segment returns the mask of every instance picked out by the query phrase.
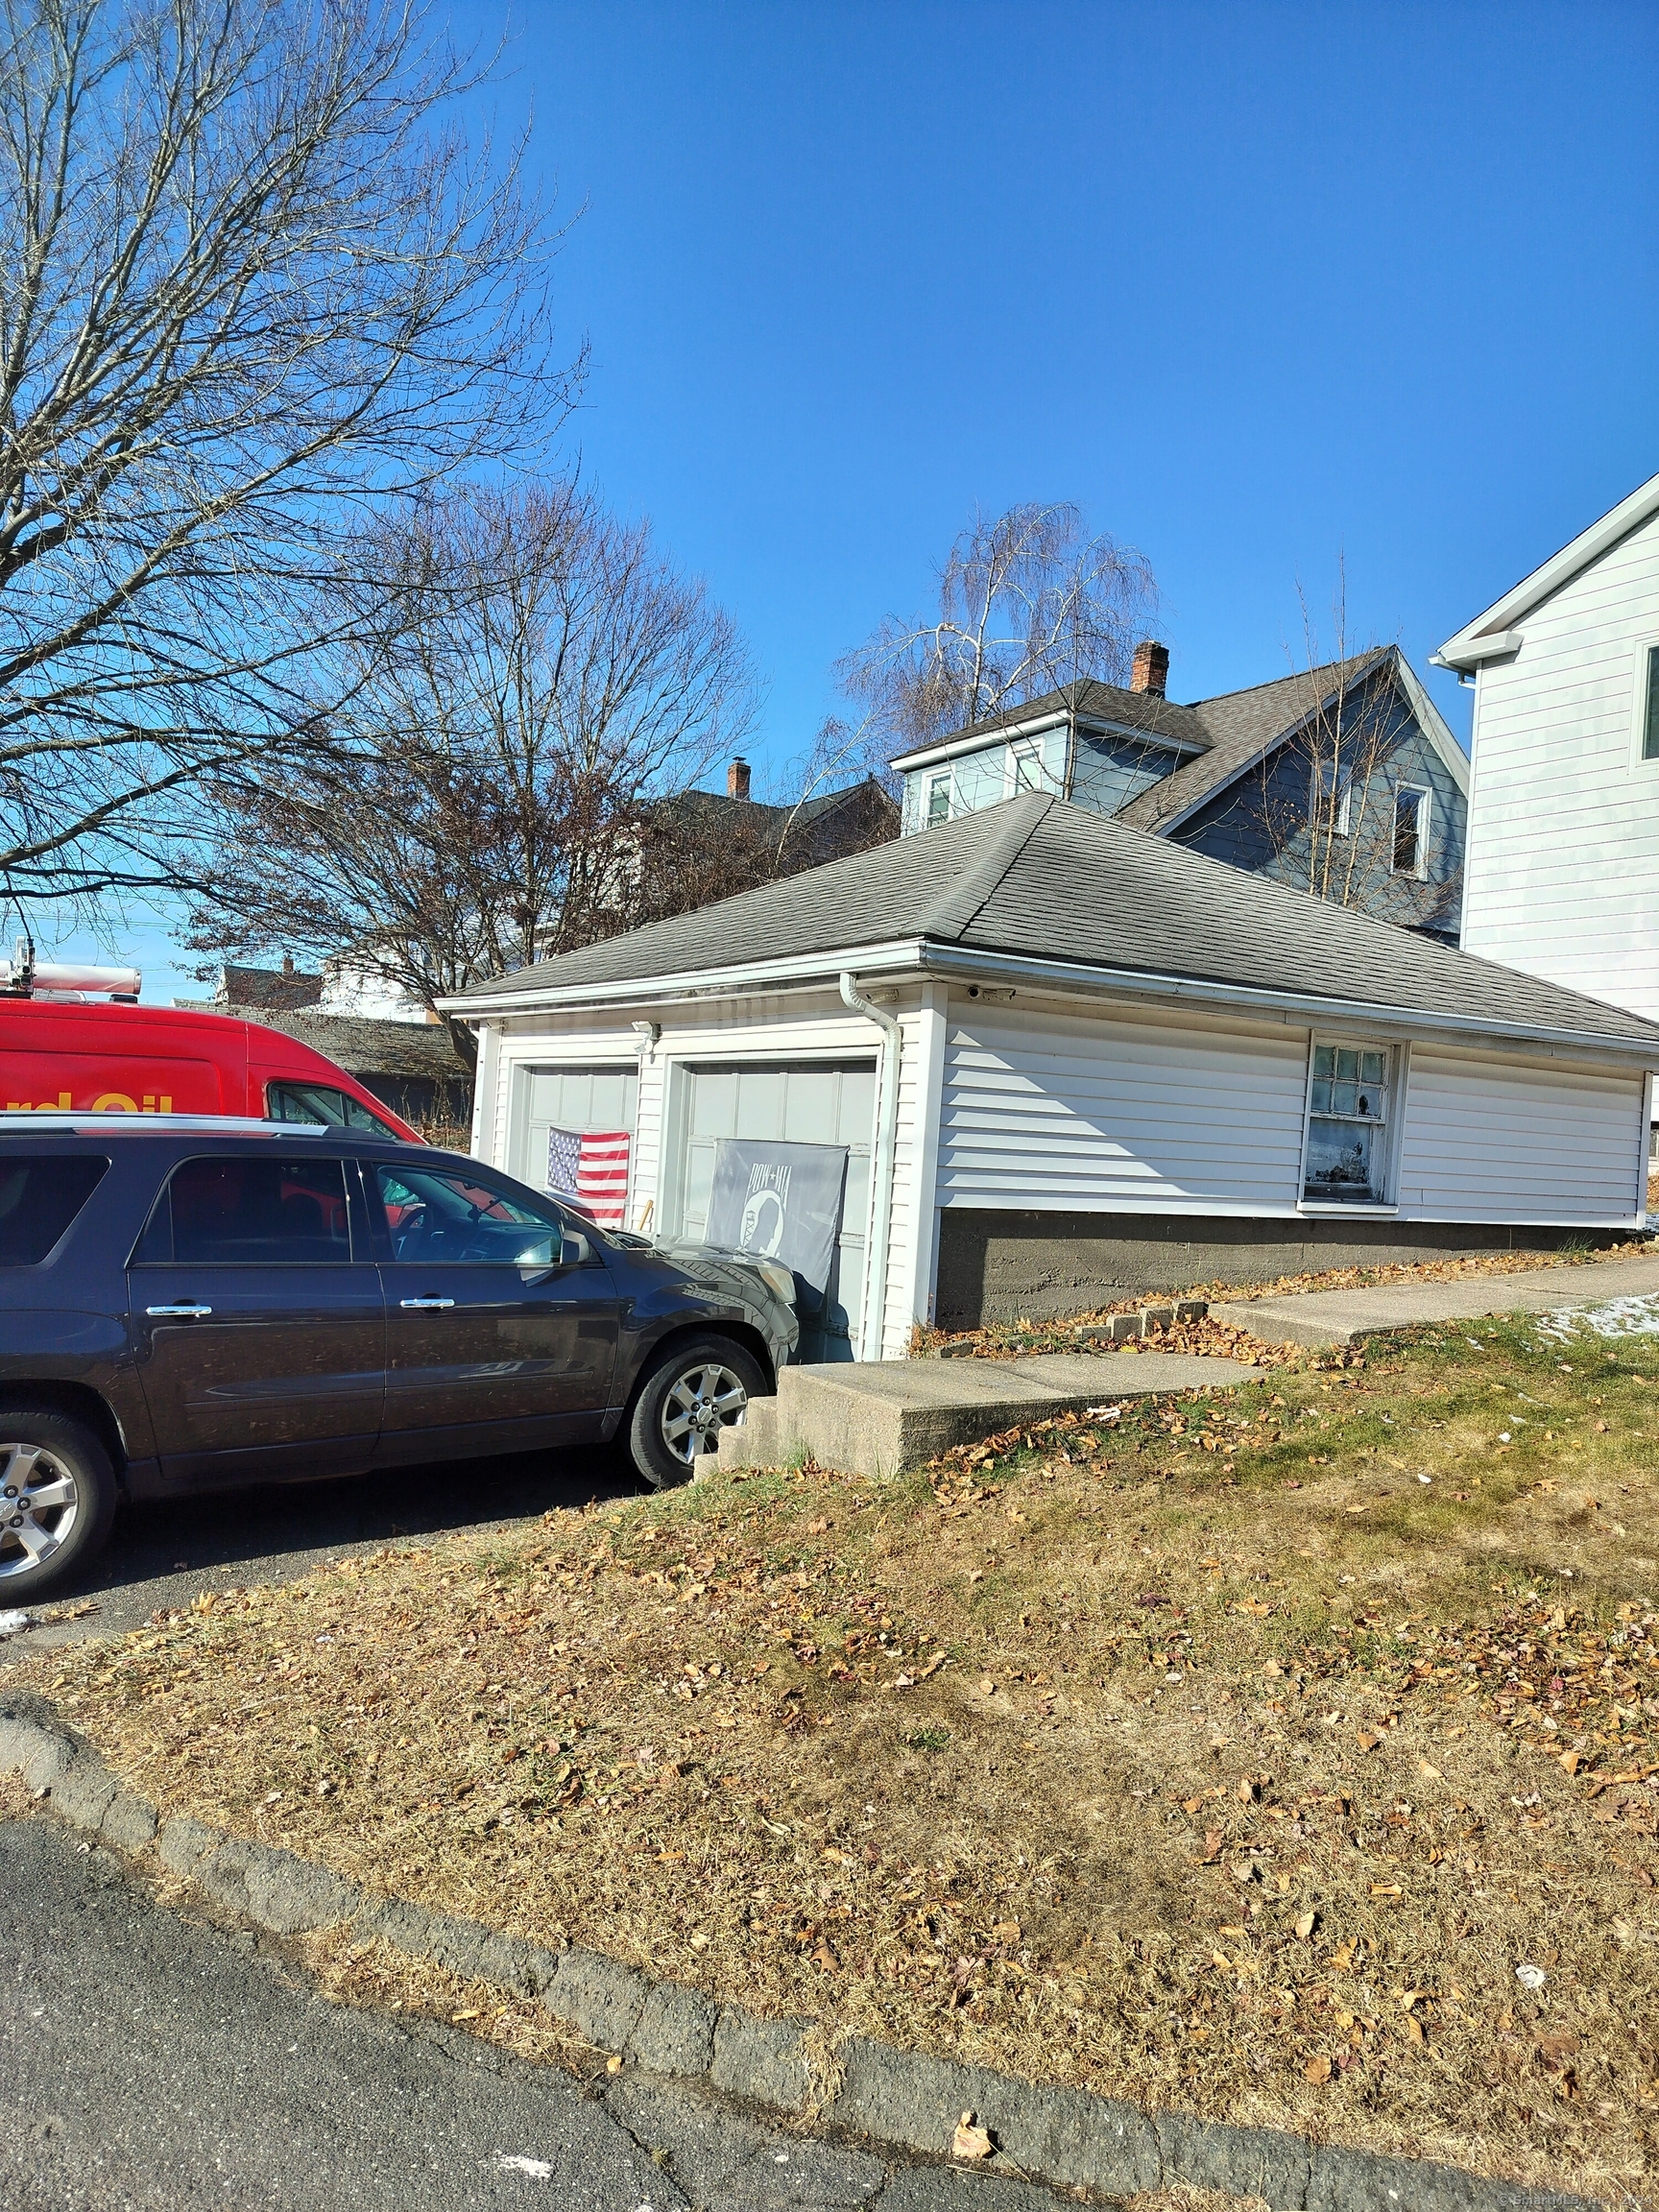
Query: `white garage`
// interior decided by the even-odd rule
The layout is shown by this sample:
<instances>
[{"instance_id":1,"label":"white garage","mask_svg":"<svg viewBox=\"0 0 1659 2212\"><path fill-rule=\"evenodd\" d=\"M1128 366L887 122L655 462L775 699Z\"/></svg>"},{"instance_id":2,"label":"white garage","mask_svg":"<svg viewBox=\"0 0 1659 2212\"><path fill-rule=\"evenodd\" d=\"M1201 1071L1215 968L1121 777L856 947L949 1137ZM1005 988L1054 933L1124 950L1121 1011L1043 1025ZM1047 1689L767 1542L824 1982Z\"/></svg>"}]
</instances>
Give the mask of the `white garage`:
<instances>
[{"instance_id":1,"label":"white garage","mask_svg":"<svg viewBox=\"0 0 1659 2212\"><path fill-rule=\"evenodd\" d=\"M611 1151L593 1173L626 1174L626 1223L661 1236L732 1238L731 1170L777 1183L794 1164L837 1193L811 1291L810 1358L902 1356L915 1324L1080 1310L1128 1292L1340 1263L1626 1233L1645 1219L1647 1128L1659 1029L1637 1017L1245 874L1039 793L540 965L450 1001L480 1033L474 1151L541 1185L549 1163Z\"/></svg>"}]
</instances>

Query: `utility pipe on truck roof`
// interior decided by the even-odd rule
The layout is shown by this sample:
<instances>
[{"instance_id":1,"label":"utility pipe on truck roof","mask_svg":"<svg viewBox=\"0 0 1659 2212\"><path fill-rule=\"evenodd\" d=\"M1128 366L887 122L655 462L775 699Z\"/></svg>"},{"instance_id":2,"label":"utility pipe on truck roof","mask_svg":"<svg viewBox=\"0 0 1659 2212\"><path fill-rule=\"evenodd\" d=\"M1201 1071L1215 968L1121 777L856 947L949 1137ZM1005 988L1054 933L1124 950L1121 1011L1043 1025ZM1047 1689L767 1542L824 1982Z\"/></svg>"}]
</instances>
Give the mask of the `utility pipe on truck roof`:
<instances>
[{"instance_id":1,"label":"utility pipe on truck roof","mask_svg":"<svg viewBox=\"0 0 1659 2212\"><path fill-rule=\"evenodd\" d=\"M883 1032L872 1214L865 1271L865 1289L859 1357L870 1360L881 1358L895 1168L902 1029L897 1019L860 995L851 971L840 974L840 996L849 1008L875 1022Z\"/></svg>"}]
</instances>

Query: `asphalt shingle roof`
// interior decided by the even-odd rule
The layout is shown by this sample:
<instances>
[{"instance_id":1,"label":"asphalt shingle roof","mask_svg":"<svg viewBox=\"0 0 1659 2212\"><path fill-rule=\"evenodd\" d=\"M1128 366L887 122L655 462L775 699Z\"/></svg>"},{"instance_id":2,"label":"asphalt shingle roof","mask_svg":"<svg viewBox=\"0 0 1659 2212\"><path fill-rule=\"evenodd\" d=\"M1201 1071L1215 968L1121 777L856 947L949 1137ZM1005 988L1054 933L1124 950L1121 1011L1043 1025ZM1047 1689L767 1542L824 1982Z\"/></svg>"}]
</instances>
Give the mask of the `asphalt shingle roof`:
<instances>
[{"instance_id":1,"label":"asphalt shingle roof","mask_svg":"<svg viewBox=\"0 0 1659 2212\"><path fill-rule=\"evenodd\" d=\"M936 750L941 743L954 746L962 741L1070 711L1085 726L1116 725L1208 749L1214 736L1193 708L1177 704L1152 692L1138 692L1088 678L1006 709L895 757L894 767Z\"/></svg>"},{"instance_id":2,"label":"asphalt shingle roof","mask_svg":"<svg viewBox=\"0 0 1659 2212\"><path fill-rule=\"evenodd\" d=\"M1364 680L1394 649L1384 646L1344 662L1329 663L1259 685L1195 703L1190 709L1210 735L1210 750L1149 787L1119 811L1119 819L1138 829L1157 831L1236 778L1279 738L1300 726L1324 701Z\"/></svg>"},{"instance_id":3,"label":"asphalt shingle roof","mask_svg":"<svg viewBox=\"0 0 1659 2212\"><path fill-rule=\"evenodd\" d=\"M1654 1044L1659 1066L1659 1026L1569 990L1450 949L1420 934L1311 897L1046 794L1034 793L540 964L469 993L451 1003L473 1016L536 990L645 981L917 938L946 945L1461 1018L1468 1022Z\"/></svg>"}]
</instances>

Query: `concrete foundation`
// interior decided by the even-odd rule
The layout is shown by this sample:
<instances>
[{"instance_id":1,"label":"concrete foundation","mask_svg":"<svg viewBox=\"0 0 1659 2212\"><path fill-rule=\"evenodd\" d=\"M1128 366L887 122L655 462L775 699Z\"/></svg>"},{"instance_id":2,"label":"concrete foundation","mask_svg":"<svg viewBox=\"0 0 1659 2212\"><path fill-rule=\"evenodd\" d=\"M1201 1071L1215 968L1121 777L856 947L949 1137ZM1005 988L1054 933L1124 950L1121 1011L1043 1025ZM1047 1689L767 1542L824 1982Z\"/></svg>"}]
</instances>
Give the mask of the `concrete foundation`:
<instances>
[{"instance_id":1,"label":"concrete foundation","mask_svg":"<svg viewBox=\"0 0 1659 2212\"><path fill-rule=\"evenodd\" d=\"M1395 1221L986 1211L946 1208L941 1216L936 1325L944 1330L972 1329L993 1321L1062 1317L1148 1293L1167 1293L1214 1280L1248 1286L1312 1269L1402 1262L1491 1251L1554 1251L1568 1241L1613 1244L1632 1232L1461 1223L1436 1224Z\"/></svg>"}]
</instances>

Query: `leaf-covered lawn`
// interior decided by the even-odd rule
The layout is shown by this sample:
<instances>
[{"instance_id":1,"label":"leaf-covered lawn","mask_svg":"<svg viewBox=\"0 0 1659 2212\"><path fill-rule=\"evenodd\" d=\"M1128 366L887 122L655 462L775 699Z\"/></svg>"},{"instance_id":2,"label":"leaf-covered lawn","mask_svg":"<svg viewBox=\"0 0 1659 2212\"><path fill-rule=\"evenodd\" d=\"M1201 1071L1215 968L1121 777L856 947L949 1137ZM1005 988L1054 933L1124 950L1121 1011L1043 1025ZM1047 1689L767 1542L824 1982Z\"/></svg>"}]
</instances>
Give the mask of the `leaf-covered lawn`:
<instances>
[{"instance_id":1,"label":"leaf-covered lawn","mask_svg":"<svg viewBox=\"0 0 1659 2212\"><path fill-rule=\"evenodd\" d=\"M125 1641L30 1663L112 1763L160 1803L317 1856L365 1882L551 1941L577 1939L749 2005L1103 2092L1589 2188L1645 2188L1659 2119L1659 1336L1553 1338L1528 1318L1403 1335L1352 1364L1284 1366L1238 1392L1133 1402L1113 1420L1065 1416L885 1486L805 1469L724 1479L493 1536L397 1549L280 1590L230 1591Z\"/></svg>"}]
</instances>

